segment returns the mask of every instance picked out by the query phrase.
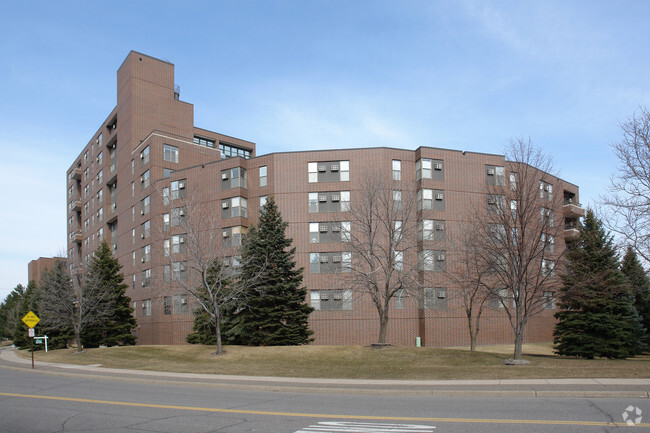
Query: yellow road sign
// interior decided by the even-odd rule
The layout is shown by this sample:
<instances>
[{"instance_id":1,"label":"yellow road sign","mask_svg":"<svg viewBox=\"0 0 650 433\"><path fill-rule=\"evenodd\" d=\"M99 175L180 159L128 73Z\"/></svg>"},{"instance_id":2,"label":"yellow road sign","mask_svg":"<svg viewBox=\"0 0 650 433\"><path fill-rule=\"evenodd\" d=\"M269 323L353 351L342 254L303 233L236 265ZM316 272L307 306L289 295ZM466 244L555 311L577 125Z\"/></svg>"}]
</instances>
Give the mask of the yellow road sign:
<instances>
[{"instance_id":1,"label":"yellow road sign","mask_svg":"<svg viewBox=\"0 0 650 433\"><path fill-rule=\"evenodd\" d=\"M40 320L38 316L31 311L25 315L22 319L23 322L30 328L34 328L34 327Z\"/></svg>"}]
</instances>

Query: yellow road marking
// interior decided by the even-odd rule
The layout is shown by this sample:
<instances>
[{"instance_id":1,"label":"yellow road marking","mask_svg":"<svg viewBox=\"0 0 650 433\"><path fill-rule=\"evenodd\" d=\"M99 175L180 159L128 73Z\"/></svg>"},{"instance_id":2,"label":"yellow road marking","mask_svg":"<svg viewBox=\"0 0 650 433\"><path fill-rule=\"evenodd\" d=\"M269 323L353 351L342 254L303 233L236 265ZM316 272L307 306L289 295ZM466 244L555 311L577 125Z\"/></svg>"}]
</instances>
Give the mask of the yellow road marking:
<instances>
[{"instance_id":1,"label":"yellow road marking","mask_svg":"<svg viewBox=\"0 0 650 433\"><path fill-rule=\"evenodd\" d=\"M415 417L378 416L305 413L282 412L215 408L184 406L142 403L63 397L0 392L0 396L48 400L89 403L122 406L195 411L240 414L299 417L337 419L376 420L433 422L458 423L479 423L502 424L528 424L551 425L601 426L609 427L613 426L622 427L630 426L623 422L600 422L565 420L532 420L498 419L450 418ZM641 423L632 427L650 427L650 423Z\"/></svg>"}]
</instances>

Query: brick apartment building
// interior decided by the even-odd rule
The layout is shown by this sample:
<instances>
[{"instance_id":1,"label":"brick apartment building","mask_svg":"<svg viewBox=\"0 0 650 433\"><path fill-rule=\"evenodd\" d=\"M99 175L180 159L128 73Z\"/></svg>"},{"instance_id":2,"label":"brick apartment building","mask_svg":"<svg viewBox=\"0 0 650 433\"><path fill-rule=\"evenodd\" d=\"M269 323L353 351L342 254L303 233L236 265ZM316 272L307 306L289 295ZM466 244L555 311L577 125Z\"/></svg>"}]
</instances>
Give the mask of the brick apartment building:
<instances>
[{"instance_id":1,"label":"brick apartment building","mask_svg":"<svg viewBox=\"0 0 650 433\"><path fill-rule=\"evenodd\" d=\"M288 226L287 235L293 238L298 266L304 267L304 285L309 289L308 302L317 309L309 316L316 344L369 344L377 340L378 327L377 312L367 296L350 303L350 295L335 277L350 255L340 229L350 223L346 206L358 199L361 174L370 170L380 170L418 188L418 218L436 234L441 270L446 266L444 231L463 231L463 216L478 203L485 203L485 186L493 177L503 175L504 156L424 147L413 150L382 148L286 152L257 156L254 143L196 127L193 123L193 105L180 100L179 89L174 83L174 64L131 51L117 72L117 104L67 171L68 256L71 273L82 272L101 240L107 240L123 267L138 324L138 344L182 344L193 323L192 300L181 291L169 292L167 281L186 276L187 266L182 257L187 236L179 223L185 216L184 202L190 198L213 204L224 245L236 245L251 224L256 224L259 211L267 197L273 196ZM418 336L425 346L460 346L469 344L465 313L452 285L434 270L425 303L410 298L395 300L391 309L387 341L400 345L414 345ZM555 177L551 189L567 200L552 211L563 216L567 235L574 233L577 220L584 212L578 204L578 187ZM513 335L504 312L498 308L488 308L483 317L480 344L512 343ZM549 307L529 322L526 342L551 341L554 309L551 301ZM564 249L564 239L556 239L555 251ZM429 249L425 236L420 248Z\"/></svg>"}]
</instances>

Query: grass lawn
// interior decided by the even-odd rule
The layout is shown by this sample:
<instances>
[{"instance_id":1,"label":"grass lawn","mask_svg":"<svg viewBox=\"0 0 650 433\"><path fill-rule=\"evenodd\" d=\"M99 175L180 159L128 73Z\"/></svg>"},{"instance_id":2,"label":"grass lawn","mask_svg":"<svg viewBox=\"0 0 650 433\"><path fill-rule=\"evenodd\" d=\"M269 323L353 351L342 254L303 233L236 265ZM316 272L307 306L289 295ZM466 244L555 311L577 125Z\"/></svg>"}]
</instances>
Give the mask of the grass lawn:
<instances>
[{"instance_id":1,"label":"grass lawn","mask_svg":"<svg viewBox=\"0 0 650 433\"><path fill-rule=\"evenodd\" d=\"M139 346L91 349L77 355L74 349L55 350L48 353L36 352L35 359L39 361L86 365L100 364L106 367L175 372L187 372L238 375L298 377L380 379L470 379L615 377L619 378L650 377L650 355L624 360L608 360L604 359L588 360L561 357L554 355L550 344L524 345L524 358L531 361L531 365L517 366L504 366L502 361L512 355L512 346L483 346L476 353L465 349L451 349L400 347L375 348L360 346L330 346L258 347L226 346L224 355L214 356L215 347L191 345L177 346ZM31 357L28 351L18 351L21 356Z\"/></svg>"}]
</instances>

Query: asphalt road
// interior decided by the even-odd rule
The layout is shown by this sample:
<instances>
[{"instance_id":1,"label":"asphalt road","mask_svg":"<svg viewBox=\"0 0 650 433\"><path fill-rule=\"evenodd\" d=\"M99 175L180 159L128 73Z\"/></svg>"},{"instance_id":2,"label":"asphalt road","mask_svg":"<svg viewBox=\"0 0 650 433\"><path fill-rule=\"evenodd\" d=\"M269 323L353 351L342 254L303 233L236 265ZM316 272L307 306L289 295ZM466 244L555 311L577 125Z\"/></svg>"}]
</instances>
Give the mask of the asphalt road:
<instances>
[{"instance_id":1,"label":"asphalt road","mask_svg":"<svg viewBox=\"0 0 650 433\"><path fill-rule=\"evenodd\" d=\"M640 423L632 431L650 431L650 423L643 420L644 413L650 419L650 400L637 398L603 399L546 398L454 397L375 395L355 395L336 393L280 392L240 389L227 389L199 383L175 384L121 380L106 380L79 375L64 376L3 367L0 371L0 432L222 432L226 433L255 432L271 433L318 432L514 432L602 432L628 429L622 414L630 407L627 418Z\"/></svg>"}]
</instances>

